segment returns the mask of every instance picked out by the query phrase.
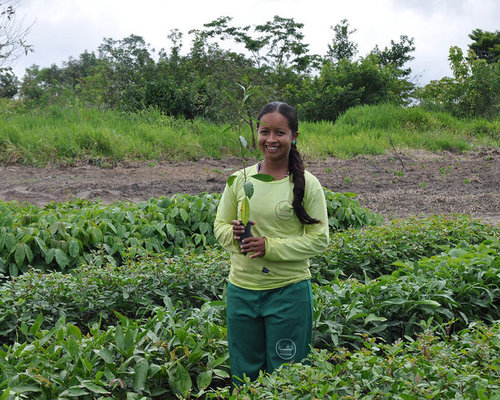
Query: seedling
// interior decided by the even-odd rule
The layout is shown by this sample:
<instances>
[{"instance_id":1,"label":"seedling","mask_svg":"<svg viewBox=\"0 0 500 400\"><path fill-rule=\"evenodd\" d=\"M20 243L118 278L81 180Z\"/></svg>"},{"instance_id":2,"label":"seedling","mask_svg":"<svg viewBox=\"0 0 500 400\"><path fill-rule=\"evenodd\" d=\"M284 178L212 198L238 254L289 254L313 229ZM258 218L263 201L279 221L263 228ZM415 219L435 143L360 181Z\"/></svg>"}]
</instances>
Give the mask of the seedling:
<instances>
[{"instance_id":1,"label":"seedling","mask_svg":"<svg viewBox=\"0 0 500 400\"><path fill-rule=\"evenodd\" d=\"M240 212L241 218L241 222L245 228L245 234L240 236L239 243L242 244L243 239L251 236L251 222L249 221L250 213L250 200L254 193L254 186L252 182L248 180L246 169L245 158L247 152L248 144L245 138L240 135L239 138L241 151L244 180L243 187L245 195L241 204ZM249 177L265 182L272 182L275 178L270 175L257 173ZM228 187L233 185L236 175L231 175L227 180Z\"/></svg>"}]
</instances>

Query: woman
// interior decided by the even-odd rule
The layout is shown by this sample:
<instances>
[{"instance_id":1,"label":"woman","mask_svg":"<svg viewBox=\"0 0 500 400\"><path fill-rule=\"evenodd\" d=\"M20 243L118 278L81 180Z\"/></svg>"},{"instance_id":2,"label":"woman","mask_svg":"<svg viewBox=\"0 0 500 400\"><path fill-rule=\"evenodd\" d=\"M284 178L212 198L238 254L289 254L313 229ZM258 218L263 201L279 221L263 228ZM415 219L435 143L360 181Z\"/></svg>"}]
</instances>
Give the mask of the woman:
<instances>
[{"instance_id":1,"label":"woman","mask_svg":"<svg viewBox=\"0 0 500 400\"><path fill-rule=\"evenodd\" d=\"M252 237L244 239L241 248L238 241L245 229L240 220L239 210L244 196L242 170L236 173L237 177L231 186L226 185L218 210L214 226L215 235L222 246L231 252L231 265L227 294L227 322L230 360L234 384L238 385L245 375L254 380L262 370L270 373L284 363L299 362L307 356L312 342L312 323L313 303L308 258L325 250L329 236L326 205L323 190L318 180L304 169L301 157L296 148L298 133L298 119L295 111L289 104L274 102L263 107L258 116L258 143L264 157L263 161L247 168L246 177L259 173L271 175L276 179L269 183L250 178L254 186L254 193L250 200L252 228Z\"/></svg>"}]
</instances>

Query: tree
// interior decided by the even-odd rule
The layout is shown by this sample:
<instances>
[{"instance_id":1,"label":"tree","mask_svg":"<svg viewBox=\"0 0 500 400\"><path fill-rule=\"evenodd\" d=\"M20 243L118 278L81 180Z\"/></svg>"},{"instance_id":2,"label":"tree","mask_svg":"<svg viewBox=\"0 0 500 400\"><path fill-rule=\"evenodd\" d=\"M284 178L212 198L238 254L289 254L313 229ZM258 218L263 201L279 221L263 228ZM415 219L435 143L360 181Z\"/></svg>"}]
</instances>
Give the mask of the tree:
<instances>
[{"instance_id":1,"label":"tree","mask_svg":"<svg viewBox=\"0 0 500 400\"><path fill-rule=\"evenodd\" d=\"M33 50L31 45L27 44L25 39L31 29L31 25L27 27L23 26L23 20L17 20L16 10L19 4L19 0L0 0L0 71L8 66L24 53L26 54Z\"/></svg>"},{"instance_id":2,"label":"tree","mask_svg":"<svg viewBox=\"0 0 500 400\"><path fill-rule=\"evenodd\" d=\"M354 29L350 30L349 23L347 19L343 19L340 23L331 28L334 32L334 38L332 39L332 43L328 45L327 58L328 59L335 62L338 62L345 58L352 61L353 57L358 53L357 44L353 42L350 38L351 35L357 31Z\"/></svg>"},{"instance_id":3,"label":"tree","mask_svg":"<svg viewBox=\"0 0 500 400\"><path fill-rule=\"evenodd\" d=\"M381 51L377 45L372 51L372 54L376 55L379 61L382 66L392 66L399 72L401 76L405 77L411 75L411 68L403 68L406 63L414 59L414 57L410 54L415 51L414 39L402 34L398 43L391 40L391 48L386 47Z\"/></svg>"},{"instance_id":4,"label":"tree","mask_svg":"<svg viewBox=\"0 0 500 400\"><path fill-rule=\"evenodd\" d=\"M500 61L500 31L490 32L484 31L480 29L474 29L470 35L469 33L469 37L473 42L469 46L469 50L473 51L477 58L486 60L488 64L496 63L496 62Z\"/></svg>"},{"instance_id":5,"label":"tree","mask_svg":"<svg viewBox=\"0 0 500 400\"><path fill-rule=\"evenodd\" d=\"M238 43L243 44L246 50L250 52L257 67L260 68L266 66L278 71L289 68L297 72L305 72L310 68L316 66L317 62L318 56L308 54L308 49L309 45L303 43L304 36L301 31L304 25L296 22L291 18L283 18L276 15L272 21L268 21L264 24L255 26L253 35L249 33L251 26L240 27L230 26L231 17L221 17L203 26L210 28L204 31L198 32L204 39L212 38L218 36L222 40L231 39Z\"/></svg>"},{"instance_id":6,"label":"tree","mask_svg":"<svg viewBox=\"0 0 500 400\"><path fill-rule=\"evenodd\" d=\"M15 75L10 68L0 71L0 98L13 98L17 94L19 86L19 81Z\"/></svg>"},{"instance_id":7,"label":"tree","mask_svg":"<svg viewBox=\"0 0 500 400\"><path fill-rule=\"evenodd\" d=\"M450 112L459 117L493 117L500 112L500 62L488 64L485 59L476 57L474 51L470 50L467 57L459 47L454 46L449 49L449 59L451 68L453 72L453 77L445 77L438 81L433 81L418 91L418 96L425 107L443 109Z\"/></svg>"}]
</instances>

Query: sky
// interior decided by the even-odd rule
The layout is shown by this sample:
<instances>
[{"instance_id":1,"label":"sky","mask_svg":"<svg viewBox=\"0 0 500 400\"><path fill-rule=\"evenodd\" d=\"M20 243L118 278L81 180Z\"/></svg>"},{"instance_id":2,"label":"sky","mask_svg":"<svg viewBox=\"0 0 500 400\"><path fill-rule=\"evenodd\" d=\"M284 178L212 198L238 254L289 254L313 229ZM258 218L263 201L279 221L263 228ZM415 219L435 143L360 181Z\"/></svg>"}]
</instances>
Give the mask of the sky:
<instances>
[{"instance_id":1,"label":"sky","mask_svg":"<svg viewBox=\"0 0 500 400\"><path fill-rule=\"evenodd\" d=\"M500 30L500 1L496 0L263 0L162 0L26 0L21 0L16 14L27 24L34 23L26 41L33 46L34 52L17 60L13 67L15 74L22 77L26 68L34 64L45 67L55 64L59 66L71 57L76 58L85 51L96 51L105 38L122 39L132 34L139 35L156 50L163 48L168 51L171 45L167 37L171 30L178 29L184 34L183 41L185 49L189 49L191 36L187 32L192 29L203 29L203 25L222 16L233 17L232 24L239 26L264 24L277 15L303 24L304 42L309 44L310 53L324 55L333 37L332 27L345 18L356 31L351 38L358 44L359 56L365 56L377 45L382 49L403 35L413 38L416 50L412 55L416 58L408 65L412 70L412 80L419 86L452 74L447 57L450 46L460 46L466 53L470 40L468 36L476 27L486 31Z\"/></svg>"}]
</instances>

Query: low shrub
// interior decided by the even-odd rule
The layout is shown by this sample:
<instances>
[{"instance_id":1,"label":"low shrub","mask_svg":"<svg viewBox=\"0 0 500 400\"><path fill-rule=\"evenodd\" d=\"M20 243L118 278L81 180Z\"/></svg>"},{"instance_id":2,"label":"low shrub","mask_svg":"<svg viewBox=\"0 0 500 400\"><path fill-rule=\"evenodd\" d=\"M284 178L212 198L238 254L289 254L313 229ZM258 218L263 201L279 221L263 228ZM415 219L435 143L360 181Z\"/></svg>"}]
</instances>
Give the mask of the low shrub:
<instances>
[{"instance_id":1,"label":"low shrub","mask_svg":"<svg viewBox=\"0 0 500 400\"><path fill-rule=\"evenodd\" d=\"M58 272L46 273L32 270L16 278L6 281L0 288L0 342L12 342L18 338L21 325L33 325L40 313L44 315L42 329L50 329L62 315L71 324L78 326L80 330L87 332L90 326L99 321L102 327L116 323L115 311L131 318L139 318L149 315L152 308L165 305L169 301L183 308L201 307L205 302L221 300L229 268L228 256L224 253L216 250L202 254L187 251L181 255L152 255L128 258L119 266L108 263L103 265L92 263L79 265L70 275Z\"/></svg>"},{"instance_id":2,"label":"low shrub","mask_svg":"<svg viewBox=\"0 0 500 400\"><path fill-rule=\"evenodd\" d=\"M0 273L12 276L27 272L30 266L43 271L67 271L84 262L101 262L110 261L119 264L129 254L147 254L153 252L180 253L182 248L193 247L201 250L218 245L212 230L220 195L203 193L199 195L175 195L171 197L154 198L140 203L118 202L108 205L81 199L59 203L51 203L42 208L31 205L0 201ZM361 207L352 193L340 194L325 190L331 230L337 230L381 223L381 218L374 213Z\"/></svg>"},{"instance_id":3,"label":"low shrub","mask_svg":"<svg viewBox=\"0 0 500 400\"><path fill-rule=\"evenodd\" d=\"M443 251L444 247L449 246L453 247L462 241L472 244L477 244L491 237L500 238L500 228L482 222L465 215L454 215L450 216L433 216L421 218L416 217L395 220L380 226L368 226L362 229L350 229L332 234L330 244L326 252L311 259L311 269L317 282L321 282L333 280L338 277L346 278L351 277L360 280L371 279L385 274L389 274L398 267L392 264L396 261L412 261L424 257L430 257Z\"/></svg>"},{"instance_id":4,"label":"low shrub","mask_svg":"<svg viewBox=\"0 0 500 400\"><path fill-rule=\"evenodd\" d=\"M471 325L464 330L445 339L431 330L425 330L415 341L399 342L389 345L366 339L362 350L351 352L342 349L332 352L313 350L308 358L309 364L295 364L283 366L271 375L262 375L253 382L248 382L237 392L231 395L227 389L219 389L211 398L244 399L375 399L407 400L412 399L498 399L500 395L500 386L498 374L498 361L500 354L500 323L489 326L480 323Z\"/></svg>"},{"instance_id":5,"label":"low shrub","mask_svg":"<svg viewBox=\"0 0 500 400\"><path fill-rule=\"evenodd\" d=\"M39 329L43 322L43 317L38 318L33 325L22 328L28 341L3 347L0 351L0 389L3 393L2 399L19 398L42 399L92 399L96 398L105 399L185 398L192 394L199 397L212 385L227 386L229 375L226 333L219 310L208 304L205 308L182 311L171 306L166 309L157 308L149 320L141 324L119 315L119 324L102 329L95 323L88 334L83 334L79 328L65 321L64 316L48 331Z\"/></svg>"},{"instance_id":6,"label":"low shrub","mask_svg":"<svg viewBox=\"0 0 500 400\"><path fill-rule=\"evenodd\" d=\"M353 277L343 282L337 278L332 284L322 286L314 285L315 300L314 317L316 328L316 345L330 349L343 346L360 348L362 341L362 334L379 337L389 344L401 339L414 337L422 331L421 321L426 321L430 324L449 324L448 332L463 329L471 321L482 321L491 323L500 318L500 241L487 241L478 245L452 249L441 255L406 263L398 262L394 265L398 268L391 274L367 281L363 284Z\"/></svg>"}]
</instances>

